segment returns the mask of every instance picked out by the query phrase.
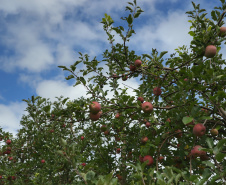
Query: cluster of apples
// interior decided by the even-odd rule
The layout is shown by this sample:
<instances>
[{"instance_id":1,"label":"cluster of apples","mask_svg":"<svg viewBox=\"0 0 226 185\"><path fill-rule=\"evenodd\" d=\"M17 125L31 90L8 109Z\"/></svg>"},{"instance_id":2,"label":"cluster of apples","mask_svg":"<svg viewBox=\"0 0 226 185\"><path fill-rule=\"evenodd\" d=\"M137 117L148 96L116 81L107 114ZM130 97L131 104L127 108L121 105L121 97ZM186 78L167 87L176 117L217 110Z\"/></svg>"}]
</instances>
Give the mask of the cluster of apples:
<instances>
[{"instance_id":1,"label":"cluster of apples","mask_svg":"<svg viewBox=\"0 0 226 185\"><path fill-rule=\"evenodd\" d=\"M102 113L101 110L101 106L98 102L94 101L90 104L89 109L90 107L90 118L92 121L96 121L100 118Z\"/></svg>"}]
</instances>

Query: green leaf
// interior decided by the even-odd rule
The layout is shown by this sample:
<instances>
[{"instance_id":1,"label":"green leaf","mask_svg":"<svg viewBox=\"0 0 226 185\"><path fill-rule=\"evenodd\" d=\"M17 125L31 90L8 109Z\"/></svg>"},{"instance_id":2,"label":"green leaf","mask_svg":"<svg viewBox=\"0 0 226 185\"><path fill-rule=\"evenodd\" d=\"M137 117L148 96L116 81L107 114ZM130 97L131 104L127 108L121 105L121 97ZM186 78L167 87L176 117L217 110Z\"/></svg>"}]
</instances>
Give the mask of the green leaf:
<instances>
[{"instance_id":1,"label":"green leaf","mask_svg":"<svg viewBox=\"0 0 226 185\"><path fill-rule=\"evenodd\" d=\"M159 56L160 60L167 52L168 54L168 51L162 51Z\"/></svg>"},{"instance_id":2,"label":"green leaf","mask_svg":"<svg viewBox=\"0 0 226 185\"><path fill-rule=\"evenodd\" d=\"M206 138L206 141L208 145L208 147L212 149L214 146L213 139L211 138Z\"/></svg>"},{"instance_id":3,"label":"green leaf","mask_svg":"<svg viewBox=\"0 0 226 185\"><path fill-rule=\"evenodd\" d=\"M66 80L69 80L75 77L72 75L67 76L69 77L65 77Z\"/></svg>"},{"instance_id":4,"label":"green leaf","mask_svg":"<svg viewBox=\"0 0 226 185\"><path fill-rule=\"evenodd\" d=\"M216 160L219 162L222 162L223 160L226 156L226 154L224 153L219 152L216 156Z\"/></svg>"},{"instance_id":5,"label":"green leaf","mask_svg":"<svg viewBox=\"0 0 226 185\"><path fill-rule=\"evenodd\" d=\"M185 125L193 121L193 119L194 118L190 117L184 116L186 117L183 117L182 121Z\"/></svg>"},{"instance_id":6,"label":"green leaf","mask_svg":"<svg viewBox=\"0 0 226 185\"><path fill-rule=\"evenodd\" d=\"M127 6L126 5L126 10L129 10L132 14L133 10L131 7Z\"/></svg>"},{"instance_id":7,"label":"green leaf","mask_svg":"<svg viewBox=\"0 0 226 185\"><path fill-rule=\"evenodd\" d=\"M66 147L67 143L66 140L65 140L62 138L60 138L60 142L63 147Z\"/></svg>"},{"instance_id":8,"label":"green leaf","mask_svg":"<svg viewBox=\"0 0 226 185\"><path fill-rule=\"evenodd\" d=\"M129 25L132 24L133 20L133 18L131 14L130 13L127 19L127 21Z\"/></svg>"},{"instance_id":9,"label":"green leaf","mask_svg":"<svg viewBox=\"0 0 226 185\"><path fill-rule=\"evenodd\" d=\"M86 178L88 181L92 181L93 180L95 176L95 172L91 171L90 171L86 173Z\"/></svg>"}]
</instances>

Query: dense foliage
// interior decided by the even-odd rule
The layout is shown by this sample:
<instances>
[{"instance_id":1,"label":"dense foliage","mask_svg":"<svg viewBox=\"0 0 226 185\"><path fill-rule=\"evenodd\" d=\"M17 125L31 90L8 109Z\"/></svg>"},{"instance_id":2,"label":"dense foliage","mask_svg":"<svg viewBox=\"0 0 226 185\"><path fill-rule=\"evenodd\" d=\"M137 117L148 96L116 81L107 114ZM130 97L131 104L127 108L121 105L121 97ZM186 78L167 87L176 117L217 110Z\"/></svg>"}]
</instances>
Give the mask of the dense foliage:
<instances>
[{"instance_id":1,"label":"dense foliage","mask_svg":"<svg viewBox=\"0 0 226 185\"><path fill-rule=\"evenodd\" d=\"M143 11L135 1L128 3L126 10L130 12L127 17L121 19L127 23L127 29L122 26L115 27L112 18L106 14L101 23L108 37L111 48L103 52L103 60L99 61L95 58L91 60L87 54L80 53L79 60L69 67L58 66L71 74L66 79L76 79L76 85L81 84L86 87L89 98L82 97L75 100L59 97L57 101L53 102L41 97L33 97L27 100L27 113L23 117L21 121L22 128L18 131L18 136L14 139L10 133L0 130L0 184L113 184L201 184L226 184L226 174L226 110L226 91L226 62L221 53L221 44L225 44L225 36L226 30L223 26L226 9L225 0L221 0L223 6L214 8L211 13L211 19L206 17L208 12L192 2L194 10L186 12L190 18L191 28L189 34L193 37L190 46L180 46L168 59L163 56L168 52L152 49L150 54L137 55L135 51L129 49L127 44L135 32L133 25L135 21ZM134 78L140 81L137 89L127 86L121 88L122 82ZM115 43L113 34L117 34L122 40L122 43ZM136 96L127 93L132 88ZM83 68L77 69L78 64L83 64Z\"/></svg>"}]
</instances>

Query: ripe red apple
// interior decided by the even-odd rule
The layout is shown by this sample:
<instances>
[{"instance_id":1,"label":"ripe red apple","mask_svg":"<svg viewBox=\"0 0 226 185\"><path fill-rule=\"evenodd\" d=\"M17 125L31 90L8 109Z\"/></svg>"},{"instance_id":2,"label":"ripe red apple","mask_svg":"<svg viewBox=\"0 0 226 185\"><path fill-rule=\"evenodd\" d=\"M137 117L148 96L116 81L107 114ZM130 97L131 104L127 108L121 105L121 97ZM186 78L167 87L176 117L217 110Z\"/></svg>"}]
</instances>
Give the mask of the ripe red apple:
<instances>
[{"instance_id":1,"label":"ripe red apple","mask_svg":"<svg viewBox=\"0 0 226 185\"><path fill-rule=\"evenodd\" d=\"M110 133L109 129L108 131L107 129L104 133L105 136L109 135Z\"/></svg>"},{"instance_id":2,"label":"ripe red apple","mask_svg":"<svg viewBox=\"0 0 226 185\"><path fill-rule=\"evenodd\" d=\"M90 104L89 109L90 107L90 112L93 114L98 114L101 109L101 106L98 102L94 101Z\"/></svg>"},{"instance_id":3,"label":"ripe red apple","mask_svg":"<svg viewBox=\"0 0 226 185\"><path fill-rule=\"evenodd\" d=\"M45 160L43 159L42 158L41 163L45 163Z\"/></svg>"},{"instance_id":4,"label":"ripe red apple","mask_svg":"<svg viewBox=\"0 0 226 185\"><path fill-rule=\"evenodd\" d=\"M117 174L117 176L118 180L122 180L123 178L121 175Z\"/></svg>"},{"instance_id":5,"label":"ripe red apple","mask_svg":"<svg viewBox=\"0 0 226 185\"><path fill-rule=\"evenodd\" d=\"M84 140L84 136L81 136L81 140Z\"/></svg>"},{"instance_id":6,"label":"ripe red apple","mask_svg":"<svg viewBox=\"0 0 226 185\"><path fill-rule=\"evenodd\" d=\"M153 90L153 94L157 96L161 95L161 88L159 87L155 87Z\"/></svg>"},{"instance_id":7,"label":"ripe red apple","mask_svg":"<svg viewBox=\"0 0 226 185\"><path fill-rule=\"evenodd\" d=\"M146 102L142 104L142 109L144 113L151 113L153 110L153 106L150 102Z\"/></svg>"},{"instance_id":8,"label":"ripe red apple","mask_svg":"<svg viewBox=\"0 0 226 185\"><path fill-rule=\"evenodd\" d=\"M226 34L226 27L220 27L219 37L220 35L220 37L224 37Z\"/></svg>"},{"instance_id":9,"label":"ripe red apple","mask_svg":"<svg viewBox=\"0 0 226 185\"><path fill-rule=\"evenodd\" d=\"M208 45L205 50L205 55L204 53L205 57L209 58L213 58L216 54L217 50L216 46L212 45Z\"/></svg>"},{"instance_id":10,"label":"ripe red apple","mask_svg":"<svg viewBox=\"0 0 226 185\"><path fill-rule=\"evenodd\" d=\"M184 81L188 81L187 77L186 79L185 77Z\"/></svg>"},{"instance_id":11,"label":"ripe red apple","mask_svg":"<svg viewBox=\"0 0 226 185\"><path fill-rule=\"evenodd\" d=\"M8 157L9 162L10 161L13 160L13 157Z\"/></svg>"},{"instance_id":12,"label":"ripe red apple","mask_svg":"<svg viewBox=\"0 0 226 185\"><path fill-rule=\"evenodd\" d=\"M147 166L148 166L152 165L154 161L152 157L153 156L148 155L144 156L143 161L143 162L148 161Z\"/></svg>"},{"instance_id":13,"label":"ripe red apple","mask_svg":"<svg viewBox=\"0 0 226 185\"><path fill-rule=\"evenodd\" d=\"M158 160L161 162L165 159L164 158L163 156L159 156Z\"/></svg>"},{"instance_id":14,"label":"ripe red apple","mask_svg":"<svg viewBox=\"0 0 226 185\"><path fill-rule=\"evenodd\" d=\"M141 141L142 143L146 143L148 141L148 137L143 137Z\"/></svg>"},{"instance_id":15,"label":"ripe red apple","mask_svg":"<svg viewBox=\"0 0 226 185\"><path fill-rule=\"evenodd\" d=\"M148 129L151 125L150 122L146 122L145 124Z\"/></svg>"},{"instance_id":16,"label":"ripe red apple","mask_svg":"<svg viewBox=\"0 0 226 185\"><path fill-rule=\"evenodd\" d=\"M124 73L122 76L122 80L125 81L128 79L128 75L127 77Z\"/></svg>"},{"instance_id":17,"label":"ripe red apple","mask_svg":"<svg viewBox=\"0 0 226 185\"><path fill-rule=\"evenodd\" d=\"M6 142L7 145L10 145L11 144L11 140L8 139Z\"/></svg>"},{"instance_id":18,"label":"ripe red apple","mask_svg":"<svg viewBox=\"0 0 226 185\"><path fill-rule=\"evenodd\" d=\"M170 123L171 121L171 119L170 118L166 118L168 119L165 121Z\"/></svg>"},{"instance_id":19,"label":"ripe red apple","mask_svg":"<svg viewBox=\"0 0 226 185\"><path fill-rule=\"evenodd\" d=\"M102 132L105 132L107 130L107 126L106 125L102 125L100 128Z\"/></svg>"},{"instance_id":20,"label":"ripe red apple","mask_svg":"<svg viewBox=\"0 0 226 185\"><path fill-rule=\"evenodd\" d=\"M138 59L136 60L135 60L134 64L136 67L140 67L142 63L142 61Z\"/></svg>"},{"instance_id":21,"label":"ripe red apple","mask_svg":"<svg viewBox=\"0 0 226 185\"><path fill-rule=\"evenodd\" d=\"M203 147L199 146L201 145L197 145L191 150L190 155L195 158L198 157L206 155L206 152L204 151L199 150Z\"/></svg>"},{"instance_id":22,"label":"ripe red apple","mask_svg":"<svg viewBox=\"0 0 226 185\"><path fill-rule=\"evenodd\" d=\"M54 131L54 129L51 129L49 132L53 133Z\"/></svg>"},{"instance_id":23,"label":"ripe red apple","mask_svg":"<svg viewBox=\"0 0 226 185\"><path fill-rule=\"evenodd\" d=\"M86 163L83 163L80 165L85 166L86 166Z\"/></svg>"},{"instance_id":24,"label":"ripe red apple","mask_svg":"<svg viewBox=\"0 0 226 185\"><path fill-rule=\"evenodd\" d=\"M62 127L65 128L66 126L66 124L63 124Z\"/></svg>"},{"instance_id":25,"label":"ripe red apple","mask_svg":"<svg viewBox=\"0 0 226 185\"><path fill-rule=\"evenodd\" d=\"M217 136L218 134L218 130L216 129L211 129L210 133L211 133L212 136Z\"/></svg>"},{"instance_id":26,"label":"ripe red apple","mask_svg":"<svg viewBox=\"0 0 226 185\"><path fill-rule=\"evenodd\" d=\"M140 162L143 162L144 157L140 156L139 157Z\"/></svg>"},{"instance_id":27,"label":"ripe red apple","mask_svg":"<svg viewBox=\"0 0 226 185\"><path fill-rule=\"evenodd\" d=\"M176 130L175 133L179 133L174 136L177 138L181 138L182 136L182 131L180 130Z\"/></svg>"},{"instance_id":28,"label":"ripe red apple","mask_svg":"<svg viewBox=\"0 0 226 185\"><path fill-rule=\"evenodd\" d=\"M137 68L133 65L130 65L130 71L135 71L136 69Z\"/></svg>"},{"instance_id":29,"label":"ripe red apple","mask_svg":"<svg viewBox=\"0 0 226 185\"><path fill-rule=\"evenodd\" d=\"M90 119L93 121L97 121L101 116L101 112L100 112L96 114L94 114L90 112Z\"/></svg>"},{"instance_id":30,"label":"ripe red apple","mask_svg":"<svg viewBox=\"0 0 226 185\"><path fill-rule=\"evenodd\" d=\"M118 119L119 119L120 115L120 113L116 113L115 118Z\"/></svg>"},{"instance_id":31,"label":"ripe red apple","mask_svg":"<svg viewBox=\"0 0 226 185\"><path fill-rule=\"evenodd\" d=\"M142 103L144 102L144 98L143 97L139 97L136 99Z\"/></svg>"},{"instance_id":32,"label":"ripe red apple","mask_svg":"<svg viewBox=\"0 0 226 185\"><path fill-rule=\"evenodd\" d=\"M117 80L118 76L117 74L113 74L112 76L115 80L116 78Z\"/></svg>"},{"instance_id":33,"label":"ripe red apple","mask_svg":"<svg viewBox=\"0 0 226 185\"><path fill-rule=\"evenodd\" d=\"M121 149L119 148L117 148L116 151L116 153L120 153Z\"/></svg>"},{"instance_id":34,"label":"ripe red apple","mask_svg":"<svg viewBox=\"0 0 226 185\"><path fill-rule=\"evenodd\" d=\"M15 176L11 176L11 179L14 180L17 178Z\"/></svg>"},{"instance_id":35,"label":"ripe red apple","mask_svg":"<svg viewBox=\"0 0 226 185\"><path fill-rule=\"evenodd\" d=\"M203 124L200 123L196 124L193 128L193 133L195 136L199 136L200 137L204 135L206 131L206 128Z\"/></svg>"}]
</instances>

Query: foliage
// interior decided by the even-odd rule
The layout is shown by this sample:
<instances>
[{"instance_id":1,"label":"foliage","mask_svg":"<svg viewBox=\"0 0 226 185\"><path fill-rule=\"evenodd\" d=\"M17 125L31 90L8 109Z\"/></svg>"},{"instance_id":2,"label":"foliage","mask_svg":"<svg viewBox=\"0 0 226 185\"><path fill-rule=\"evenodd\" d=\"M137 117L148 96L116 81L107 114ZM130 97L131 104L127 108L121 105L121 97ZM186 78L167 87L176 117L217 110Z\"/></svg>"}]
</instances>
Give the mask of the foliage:
<instances>
[{"instance_id":1,"label":"foliage","mask_svg":"<svg viewBox=\"0 0 226 185\"><path fill-rule=\"evenodd\" d=\"M119 184L161 184L226 184L226 141L225 137L226 133L225 91L226 77L225 59L222 59L221 44L225 42L226 38L219 36L220 28L224 23L226 4L224 0L221 7L215 7L211 14L211 19L206 18L207 12L198 5L192 2L194 10L187 12L191 25L189 34L193 37L190 46L178 47L169 58L164 58L166 51L159 52L153 48L150 54L137 55L134 50L129 50L127 44L134 34L133 24L143 11L134 0L126 6L129 15L121 19L127 23L127 29L122 26L115 27L113 19L107 13L101 22L108 37L111 49L103 51L103 61L98 61L95 56L91 61L89 55L80 53L79 60L69 67L58 66L71 74L66 79L76 79L75 87L80 84L86 87L89 98L82 97L75 100L59 97L57 101L51 102L47 99L37 96L23 101L27 102L27 114L23 116L21 123L22 127L19 131L16 138L1 129L0 134L1 146L0 155L0 184L48 184L94 184L99 185L110 184L114 185ZM94 101L99 102L101 106L100 118L95 121L90 120L90 110L89 105ZM121 88L121 77L123 81L135 78L141 83L137 89L130 87ZM137 97L143 97L145 102L151 102L154 109L152 113L144 113ZM193 126L198 123L203 123L206 128L206 133L200 137L196 137L193 133ZM196 158L189 155L195 145L201 145L207 155ZM217 46L217 54L212 58L205 58L205 48L209 45ZM141 158L147 155L154 157L154 164L149 166ZM157 96L153 94L154 87L161 87L161 95ZM218 136L211 136L210 131L213 127L218 130ZM138 59L142 61L142 67L135 67L133 62ZM115 33L122 39L122 44L114 42ZM132 88L136 96L130 95L127 90ZM81 69L76 68L81 62L85 66ZM102 133L101 126L106 125L106 130ZM4 142L9 139L13 142L8 145ZM142 141L144 137L148 137L148 141ZM144 125L151 122L150 127ZM119 117L114 116L119 112ZM16 177L15 181L12 176ZM45 160L42 164L41 160Z\"/></svg>"}]
</instances>

